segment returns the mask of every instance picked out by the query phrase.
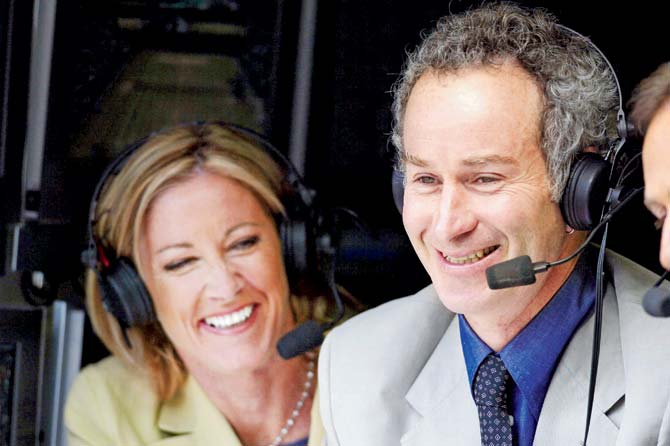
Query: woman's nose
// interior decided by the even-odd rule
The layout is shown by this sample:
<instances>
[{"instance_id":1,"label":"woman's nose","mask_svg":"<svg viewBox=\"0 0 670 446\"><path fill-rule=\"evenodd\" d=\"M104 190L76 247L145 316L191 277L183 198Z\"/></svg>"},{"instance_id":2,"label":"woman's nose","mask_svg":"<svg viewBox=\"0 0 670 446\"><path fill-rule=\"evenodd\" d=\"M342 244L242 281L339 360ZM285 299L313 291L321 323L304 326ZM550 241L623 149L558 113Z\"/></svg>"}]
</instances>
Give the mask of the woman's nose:
<instances>
[{"instance_id":1,"label":"woman's nose","mask_svg":"<svg viewBox=\"0 0 670 446\"><path fill-rule=\"evenodd\" d=\"M206 289L208 297L219 299L234 299L243 287L244 279L238 270L231 265L229 265L225 262L219 262L210 269L207 279Z\"/></svg>"}]
</instances>

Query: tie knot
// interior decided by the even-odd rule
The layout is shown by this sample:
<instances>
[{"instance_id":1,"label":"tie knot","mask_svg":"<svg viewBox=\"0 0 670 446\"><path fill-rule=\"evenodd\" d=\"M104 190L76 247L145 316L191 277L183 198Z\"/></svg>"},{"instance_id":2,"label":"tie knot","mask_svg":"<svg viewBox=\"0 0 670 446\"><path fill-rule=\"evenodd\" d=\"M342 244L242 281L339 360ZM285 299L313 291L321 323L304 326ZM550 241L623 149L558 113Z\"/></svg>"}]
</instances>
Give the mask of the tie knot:
<instances>
[{"instance_id":1,"label":"tie knot","mask_svg":"<svg viewBox=\"0 0 670 446\"><path fill-rule=\"evenodd\" d=\"M507 395L506 390L510 375L501 359L497 356L489 354L481 364L477 371L473 385L474 397L475 403L479 406L490 406L506 408L507 404Z\"/></svg>"}]
</instances>

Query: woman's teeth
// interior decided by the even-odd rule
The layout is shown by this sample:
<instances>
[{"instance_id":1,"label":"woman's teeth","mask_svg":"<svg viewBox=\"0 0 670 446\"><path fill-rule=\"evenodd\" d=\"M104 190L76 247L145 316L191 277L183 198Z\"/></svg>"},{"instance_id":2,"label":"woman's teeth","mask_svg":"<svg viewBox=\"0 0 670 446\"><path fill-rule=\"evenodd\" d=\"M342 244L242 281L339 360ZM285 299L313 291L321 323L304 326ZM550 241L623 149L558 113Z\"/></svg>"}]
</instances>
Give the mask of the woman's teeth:
<instances>
[{"instance_id":1,"label":"woman's teeth","mask_svg":"<svg viewBox=\"0 0 670 446\"><path fill-rule=\"evenodd\" d=\"M473 253L466 256L460 257L453 257L448 255L444 255L444 259L451 263L458 264L464 264L473 263L481 259L497 249L499 245L494 245L496 246L491 246Z\"/></svg>"},{"instance_id":2,"label":"woman's teeth","mask_svg":"<svg viewBox=\"0 0 670 446\"><path fill-rule=\"evenodd\" d=\"M220 316L209 317L204 319L205 323L214 328L221 329L225 329L230 328L245 322L249 318L253 311L253 303L237 311Z\"/></svg>"}]
</instances>

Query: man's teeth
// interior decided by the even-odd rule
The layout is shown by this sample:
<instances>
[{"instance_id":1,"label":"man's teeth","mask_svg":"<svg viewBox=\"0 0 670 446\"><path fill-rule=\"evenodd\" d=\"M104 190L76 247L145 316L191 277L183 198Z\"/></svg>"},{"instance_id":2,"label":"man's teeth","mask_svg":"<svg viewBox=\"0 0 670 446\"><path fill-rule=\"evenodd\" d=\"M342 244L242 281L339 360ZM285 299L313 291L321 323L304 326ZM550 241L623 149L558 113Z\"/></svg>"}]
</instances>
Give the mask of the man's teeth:
<instances>
[{"instance_id":1,"label":"man's teeth","mask_svg":"<svg viewBox=\"0 0 670 446\"><path fill-rule=\"evenodd\" d=\"M444 257L448 262L456 264L460 264L473 263L477 261L486 256L495 250L499 246L491 246L473 253L466 256L460 257L455 257L444 255Z\"/></svg>"},{"instance_id":2,"label":"man's teeth","mask_svg":"<svg viewBox=\"0 0 670 446\"><path fill-rule=\"evenodd\" d=\"M235 312L226 314L222 316L216 316L205 318L205 322L211 327L221 329L231 328L244 322L249 318L253 310L253 303Z\"/></svg>"}]
</instances>

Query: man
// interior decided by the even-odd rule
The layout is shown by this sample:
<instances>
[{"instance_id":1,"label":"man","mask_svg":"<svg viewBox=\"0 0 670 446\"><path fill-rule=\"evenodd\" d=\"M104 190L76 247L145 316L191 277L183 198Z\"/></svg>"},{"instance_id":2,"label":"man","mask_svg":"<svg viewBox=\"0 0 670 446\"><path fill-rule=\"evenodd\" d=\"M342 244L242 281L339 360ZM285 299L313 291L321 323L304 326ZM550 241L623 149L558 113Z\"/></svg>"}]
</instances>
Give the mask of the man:
<instances>
[{"instance_id":1,"label":"man","mask_svg":"<svg viewBox=\"0 0 670 446\"><path fill-rule=\"evenodd\" d=\"M405 179L403 222L415 250L431 278L432 285L412 296L390 302L355 318L332 331L321 350L320 365L321 406L329 446L407 445L581 445L585 430L594 321L595 263L592 251L538 276L533 285L494 291L488 289L484 272L490 266L525 254L535 261L561 259L577 249L587 235L566 225L558 205L576 154L607 148L615 124L610 116L618 100L612 74L594 47L578 35L556 25L552 15L506 4L485 6L462 14L443 18L409 58L394 93L394 138ZM610 253L607 260L600 360L588 440L589 446L670 444L670 411L668 407L670 350L660 343L670 335L670 323L647 316L638 302L655 276L627 260Z\"/></svg>"},{"instance_id":2,"label":"man","mask_svg":"<svg viewBox=\"0 0 670 446\"><path fill-rule=\"evenodd\" d=\"M660 223L664 223L670 208L670 61L661 65L647 78L642 81L635 90L631 100L632 106L631 117L636 127L644 137L643 150L642 155L645 186L645 203L649 210L658 218ZM663 224L659 259L664 268L670 269L670 224Z\"/></svg>"}]
</instances>

